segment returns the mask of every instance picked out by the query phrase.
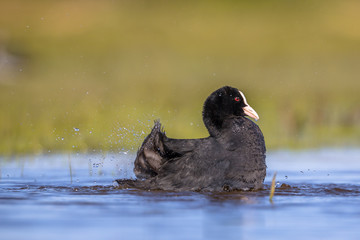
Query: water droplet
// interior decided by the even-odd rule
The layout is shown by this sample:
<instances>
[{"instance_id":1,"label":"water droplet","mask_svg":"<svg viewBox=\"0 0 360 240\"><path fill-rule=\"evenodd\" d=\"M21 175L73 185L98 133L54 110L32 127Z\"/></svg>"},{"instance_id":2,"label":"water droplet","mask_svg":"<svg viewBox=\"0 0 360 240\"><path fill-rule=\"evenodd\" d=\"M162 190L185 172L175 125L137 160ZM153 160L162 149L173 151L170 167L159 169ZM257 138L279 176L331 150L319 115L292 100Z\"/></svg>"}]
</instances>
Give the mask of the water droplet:
<instances>
[{"instance_id":1,"label":"water droplet","mask_svg":"<svg viewBox=\"0 0 360 240\"><path fill-rule=\"evenodd\" d=\"M79 128L74 127L74 131L78 132L79 130Z\"/></svg>"},{"instance_id":2,"label":"water droplet","mask_svg":"<svg viewBox=\"0 0 360 240\"><path fill-rule=\"evenodd\" d=\"M118 187L120 186L117 181L114 181L113 183L113 187L117 188Z\"/></svg>"}]
</instances>

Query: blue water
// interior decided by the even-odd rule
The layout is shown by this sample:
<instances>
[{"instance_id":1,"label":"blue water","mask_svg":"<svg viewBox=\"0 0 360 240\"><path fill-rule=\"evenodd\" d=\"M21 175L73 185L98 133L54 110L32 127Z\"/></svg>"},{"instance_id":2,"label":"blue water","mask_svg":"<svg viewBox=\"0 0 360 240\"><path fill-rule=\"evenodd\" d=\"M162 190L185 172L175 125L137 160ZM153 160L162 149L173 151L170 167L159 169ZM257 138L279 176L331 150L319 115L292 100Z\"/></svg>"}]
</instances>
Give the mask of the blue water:
<instances>
[{"instance_id":1,"label":"blue water","mask_svg":"<svg viewBox=\"0 0 360 240\"><path fill-rule=\"evenodd\" d=\"M202 239L360 239L360 149L322 149L302 151L277 151L269 152L267 157L268 171L264 190L255 192L210 193L145 191L130 189L120 190L113 187L113 180L119 178L133 178L132 165L134 155L124 153L101 155L86 155L82 154L29 156L14 158L0 158L0 240L24 239ZM275 170L277 174L277 186L272 204L268 199L271 180Z\"/></svg>"}]
</instances>

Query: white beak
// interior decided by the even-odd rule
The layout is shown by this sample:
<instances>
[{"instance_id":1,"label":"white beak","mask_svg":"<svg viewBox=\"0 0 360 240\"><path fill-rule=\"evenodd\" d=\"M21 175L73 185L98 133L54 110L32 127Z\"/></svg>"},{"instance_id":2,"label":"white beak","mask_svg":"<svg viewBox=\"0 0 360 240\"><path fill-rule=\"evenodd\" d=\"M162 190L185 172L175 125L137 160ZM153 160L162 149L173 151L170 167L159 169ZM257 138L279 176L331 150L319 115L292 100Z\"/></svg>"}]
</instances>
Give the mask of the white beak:
<instances>
[{"instance_id":1,"label":"white beak","mask_svg":"<svg viewBox=\"0 0 360 240\"><path fill-rule=\"evenodd\" d=\"M248 105L244 107L243 108L243 109L246 115L251 117L255 119L256 121L259 120L259 116L258 115L254 109Z\"/></svg>"},{"instance_id":2,"label":"white beak","mask_svg":"<svg viewBox=\"0 0 360 240\"><path fill-rule=\"evenodd\" d=\"M244 107L243 108L244 111L246 115L251 117L255 119L256 121L259 120L259 117L255 110L251 107L250 106L247 102L244 94L240 91L239 92L243 98L244 102L246 106Z\"/></svg>"}]
</instances>

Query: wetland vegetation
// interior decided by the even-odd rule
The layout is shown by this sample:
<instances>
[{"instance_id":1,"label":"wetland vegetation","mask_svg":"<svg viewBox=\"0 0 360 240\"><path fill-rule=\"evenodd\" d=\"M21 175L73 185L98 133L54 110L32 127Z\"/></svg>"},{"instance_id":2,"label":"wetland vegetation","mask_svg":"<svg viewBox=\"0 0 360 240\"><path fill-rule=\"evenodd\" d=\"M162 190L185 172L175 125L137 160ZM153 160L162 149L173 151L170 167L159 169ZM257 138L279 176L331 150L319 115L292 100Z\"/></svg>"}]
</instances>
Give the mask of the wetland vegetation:
<instances>
[{"instance_id":1,"label":"wetland vegetation","mask_svg":"<svg viewBox=\"0 0 360 240\"><path fill-rule=\"evenodd\" d=\"M136 150L156 118L160 118L168 135L177 138L189 138L204 137L207 133L201 118L202 103L208 94L222 85L231 85L240 89L246 94L248 101L260 115L258 123L262 129L269 149L329 146L358 146L360 133L360 80L360 36L356 23L360 21L358 1L200 1L195 3L191 1L153 2L137 1L27 1L16 0L0 3L0 154L43 153L58 151L75 151L79 152Z\"/></svg>"}]
</instances>

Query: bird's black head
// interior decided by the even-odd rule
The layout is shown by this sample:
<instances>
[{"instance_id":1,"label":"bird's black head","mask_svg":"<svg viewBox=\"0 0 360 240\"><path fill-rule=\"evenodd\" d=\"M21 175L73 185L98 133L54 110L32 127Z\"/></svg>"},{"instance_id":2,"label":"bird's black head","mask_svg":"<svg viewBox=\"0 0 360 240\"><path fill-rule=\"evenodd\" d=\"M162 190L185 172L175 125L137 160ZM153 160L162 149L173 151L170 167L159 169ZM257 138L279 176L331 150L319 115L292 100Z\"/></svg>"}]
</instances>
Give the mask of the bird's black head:
<instances>
[{"instance_id":1,"label":"bird's black head","mask_svg":"<svg viewBox=\"0 0 360 240\"><path fill-rule=\"evenodd\" d=\"M255 110L251 108L242 92L235 88L227 86L225 86L213 92L206 100L204 104L203 111L203 119L204 123L208 130L211 136L216 135L221 128L224 120L230 117L239 116L249 116L258 121L259 117Z\"/></svg>"}]
</instances>

